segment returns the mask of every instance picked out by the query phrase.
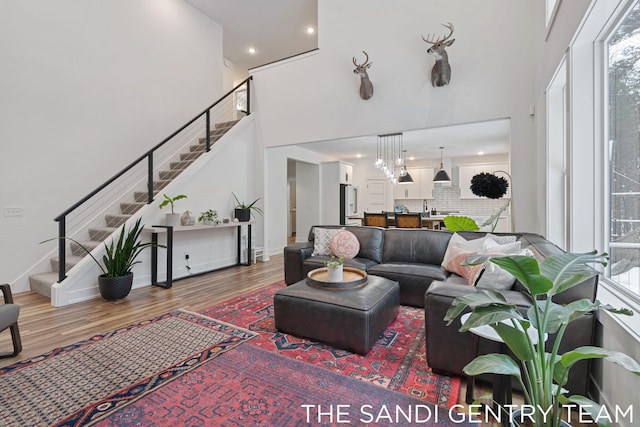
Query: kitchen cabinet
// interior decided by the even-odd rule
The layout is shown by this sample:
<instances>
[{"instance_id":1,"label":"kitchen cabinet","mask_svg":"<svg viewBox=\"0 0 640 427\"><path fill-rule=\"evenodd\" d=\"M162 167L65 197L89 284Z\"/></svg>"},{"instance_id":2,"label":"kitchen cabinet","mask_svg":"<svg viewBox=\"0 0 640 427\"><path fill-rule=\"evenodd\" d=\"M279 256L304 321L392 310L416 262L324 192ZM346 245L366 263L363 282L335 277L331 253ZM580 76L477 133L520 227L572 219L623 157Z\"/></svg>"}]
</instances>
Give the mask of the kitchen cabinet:
<instances>
[{"instance_id":1,"label":"kitchen cabinet","mask_svg":"<svg viewBox=\"0 0 640 427\"><path fill-rule=\"evenodd\" d=\"M509 172L508 163L494 163L490 164L481 164L458 166L458 181L460 189L460 199L478 199L480 197L473 194L470 188L471 180L475 175L483 172L488 173L494 173L497 171L504 171ZM503 173L498 173L497 176L505 177L509 181L509 185L511 185L510 180ZM510 186L504 198L510 198Z\"/></svg>"},{"instance_id":2,"label":"kitchen cabinet","mask_svg":"<svg viewBox=\"0 0 640 427\"><path fill-rule=\"evenodd\" d=\"M407 170L413 179L413 183L405 184L398 184L394 186L394 199L433 199L433 184L434 168L407 168Z\"/></svg>"},{"instance_id":3,"label":"kitchen cabinet","mask_svg":"<svg viewBox=\"0 0 640 427\"><path fill-rule=\"evenodd\" d=\"M354 165L343 162L339 162L340 179L340 183L343 184L347 184L352 185L353 183L353 166Z\"/></svg>"},{"instance_id":4,"label":"kitchen cabinet","mask_svg":"<svg viewBox=\"0 0 640 427\"><path fill-rule=\"evenodd\" d=\"M420 176L421 172L420 169L414 168L407 168L408 172L411 176L414 182L406 184L396 184L394 187L394 199L403 199L420 198Z\"/></svg>"},{"instance_id":5,"label":"kitchen cabinet","mask_svg":"<svg viewBox=\"0 0 640 427\"><path fill-rule=\"evenodd\" d=\"M434 199L433 192L434 184L433 179L436 171L432 168L420 168L420 198L425 199Z\"/></svg>"}]
</instances>

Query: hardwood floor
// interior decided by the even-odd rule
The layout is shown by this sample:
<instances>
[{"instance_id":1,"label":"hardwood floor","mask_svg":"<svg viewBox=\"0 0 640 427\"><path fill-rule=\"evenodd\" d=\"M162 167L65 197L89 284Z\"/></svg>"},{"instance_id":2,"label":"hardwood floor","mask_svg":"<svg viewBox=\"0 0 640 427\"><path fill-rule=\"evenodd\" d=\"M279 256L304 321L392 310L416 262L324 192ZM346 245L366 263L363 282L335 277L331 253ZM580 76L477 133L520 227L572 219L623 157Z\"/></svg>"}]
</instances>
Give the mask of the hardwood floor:
<instances>
[{"instance_id":1,"label":"hardwood floor","mask_svg":"<svg viewBox=\"0 0 640 427\"><path fill-rule=\"evenodd\" d=\"M0 367L36 356L54 348L70 344L90 337L98 333L107 331L178 308L197 311L252 290L284 279L283 255L272 256L270 261L256 263L249 267L243 266L233 267L204 275L174 281L172 288L146 287L134 289L126 299L115 302L109 302L99 298L59 308L51 307L49 299L32 292L14 294L14 302L21 306L19 325L24 350L15 358L0 359ZM12 348L8 330L0 333L0 352Z\"/></svg>"},{"instance_id":2,"label":"hardwood floor","mask_svg":"<svg viewBox=\"0 0 640 427\"><path fill-rule=\"evenodd\" d=\"M233 267L216 272L175 281L172 288L145 287L133 290L126 299L115 302L109 302L100 298L59 308L50 306L50 300L38 294L30 292L14 295L14 301L21 306L19 325L24 349L19 356L0 360L1 367L42 354L54 348L74 343L88 338L98 333L104 332L178 308L197 311L255 289L284 279L283 255L276 255L266 262L259 262L249 267L243 266ZM0 352L11 347L10 335L8 331L0 333ZM489 393L491 389L476 384L476 396ZM459 400L463 406L468 407L464 402L466 384L463 380ZM513 401L522 403L522 397L515 395ZM498 426L497 422L477 425L490 426Z\"/></svg>"}]
</instances>

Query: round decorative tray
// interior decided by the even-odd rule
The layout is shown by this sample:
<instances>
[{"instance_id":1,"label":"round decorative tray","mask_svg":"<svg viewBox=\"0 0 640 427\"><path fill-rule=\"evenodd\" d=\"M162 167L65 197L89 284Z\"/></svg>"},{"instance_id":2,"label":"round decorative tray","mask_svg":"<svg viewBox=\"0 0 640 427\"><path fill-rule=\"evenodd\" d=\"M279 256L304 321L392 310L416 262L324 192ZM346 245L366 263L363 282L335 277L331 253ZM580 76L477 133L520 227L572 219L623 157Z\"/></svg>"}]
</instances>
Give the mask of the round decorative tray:
<instances>
[{"instance_id":1,"label":"round decorative tray","mask_svg":"<svg viewBox=\"0 0 640 427\"><path fill-rule=\"evenodd\" d=\"M367 274L365 271L351 267L343 267L343 280L340 282L330 282L328 278L327 266L310 271L307 276L307 283L311 286L321 288L338 290L343 289L351 289L365 286L368 281Z\"/></svg>"}]
</instances>

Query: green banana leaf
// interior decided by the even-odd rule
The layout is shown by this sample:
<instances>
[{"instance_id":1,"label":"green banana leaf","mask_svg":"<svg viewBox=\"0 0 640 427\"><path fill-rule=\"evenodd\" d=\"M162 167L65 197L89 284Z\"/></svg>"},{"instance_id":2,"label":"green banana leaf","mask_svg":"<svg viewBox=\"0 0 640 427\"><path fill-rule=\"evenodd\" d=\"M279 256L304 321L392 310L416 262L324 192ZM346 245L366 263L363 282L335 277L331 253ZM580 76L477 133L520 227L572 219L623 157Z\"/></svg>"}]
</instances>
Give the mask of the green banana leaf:
<instances>
[{"instance_id":1,"label":"green banana leaf","mask_svg":"<svg viewBox=\"0 0 640 427\"><path fill-rule=\"evenodd\" d=\"M453 232L466 231L477 231L480 229L477 224L474 220L466 216L455 216L452 215L444 217L443 221L445 225L448 230Z\"/></svg>"}]
</instances>

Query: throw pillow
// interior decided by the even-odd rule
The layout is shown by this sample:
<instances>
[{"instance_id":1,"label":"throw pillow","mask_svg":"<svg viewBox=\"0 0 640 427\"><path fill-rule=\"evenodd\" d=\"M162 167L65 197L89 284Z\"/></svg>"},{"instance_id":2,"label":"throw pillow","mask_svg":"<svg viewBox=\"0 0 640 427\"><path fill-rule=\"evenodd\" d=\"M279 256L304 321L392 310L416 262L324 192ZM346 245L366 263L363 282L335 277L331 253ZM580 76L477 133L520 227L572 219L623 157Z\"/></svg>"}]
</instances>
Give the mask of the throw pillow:
<instances>
[{"instance_id":1,"label":"throw pillow","mask_svg":"<svg viewBox=\"0 0 640 427\"><path fill-rule=\"evenodd\" d=\"M325 255L323 256L331 255L331 251L329 245L331 238L341 229L330 229L315 227L314 230L314 249L312 255L313 256Z\"/></svg>"},{"instance_id":2,"label":"throw pillow","mask_svg":"<svg viewBox=\"0 0 640 427\"><path fill-rule=\"evenodd\" d=\"M489 233L487 233L484 237L489 238L502 245L505 244L512 243L516 242L517 237L514 235L497 235Z\"/></svg>"},{"instance_id":3,"label":"throw pillow","mask_svg":"<svg viewBox=\"0 0 640 427\"><path fill-rule=\"evenodd\" d=\"M447 267L451 262L452 248L457 246L461 248L461 249L465 249L471 252L477 253L482 251L483 245L487 237L484 237L468 241L463 237L457 233L454 233L451 238L446 249L443 260L441 264L442 267L450 271Z\"/></svg>"},{"instance_id":4,"label":"throw pillow","mask_svg":"<svg viewBox=\"0 0 640 427\"><path fill-rule=\"evenodd\" d=\"M484 266L484 269L479 273L475 283L477 288L484 289L503 290L507 290L512 288L516 280L516 278L504 269L491 262L487 262ZM500 256L511 255L534 256L533 252L526 248L515 253L505 254L499 254Z\"/></svg>"},{"instance_id":5,"label":"throw pillow","mask_svg":"<svg viewBox=\"0 0 640 427\"><path fill-rule=\"evenodd\" d=\"M489 237L483 242L482 251L483 254L494 255L511 255L520 252L521 248L521 241L515 241L511 243L501 244L496 242L493 238Z\"/></svg>"},{"instance_id":6,"label":"throw pillow","mask_svg":"<svg viewBox=\"0 0 640 427\"><path fill-rule=\"evenodd\" d=\"M448 247L447 251L449 252L447 263L442 265L446 270L452 273L455 273L466 279L470 285L474 285L474 280L479 273L483 269L483 264L475 265L461 265L470 256L477 254L477 251L470 251L458 245L453 245Z\"/></svg>"},{"instance_id":7,"label":"throw pillow","mask_svg":"<svg viewBox=\"0 0 640 427\"><path fill-rule=\"evenodd\" d=\"M345 259L353 259L359 252L360 248L360 244L356 236L351 232L347 230L340 230L334 234L329 243L329 247L332 254L337 257L344 256Z\"/></svg>"}]
</instances>

